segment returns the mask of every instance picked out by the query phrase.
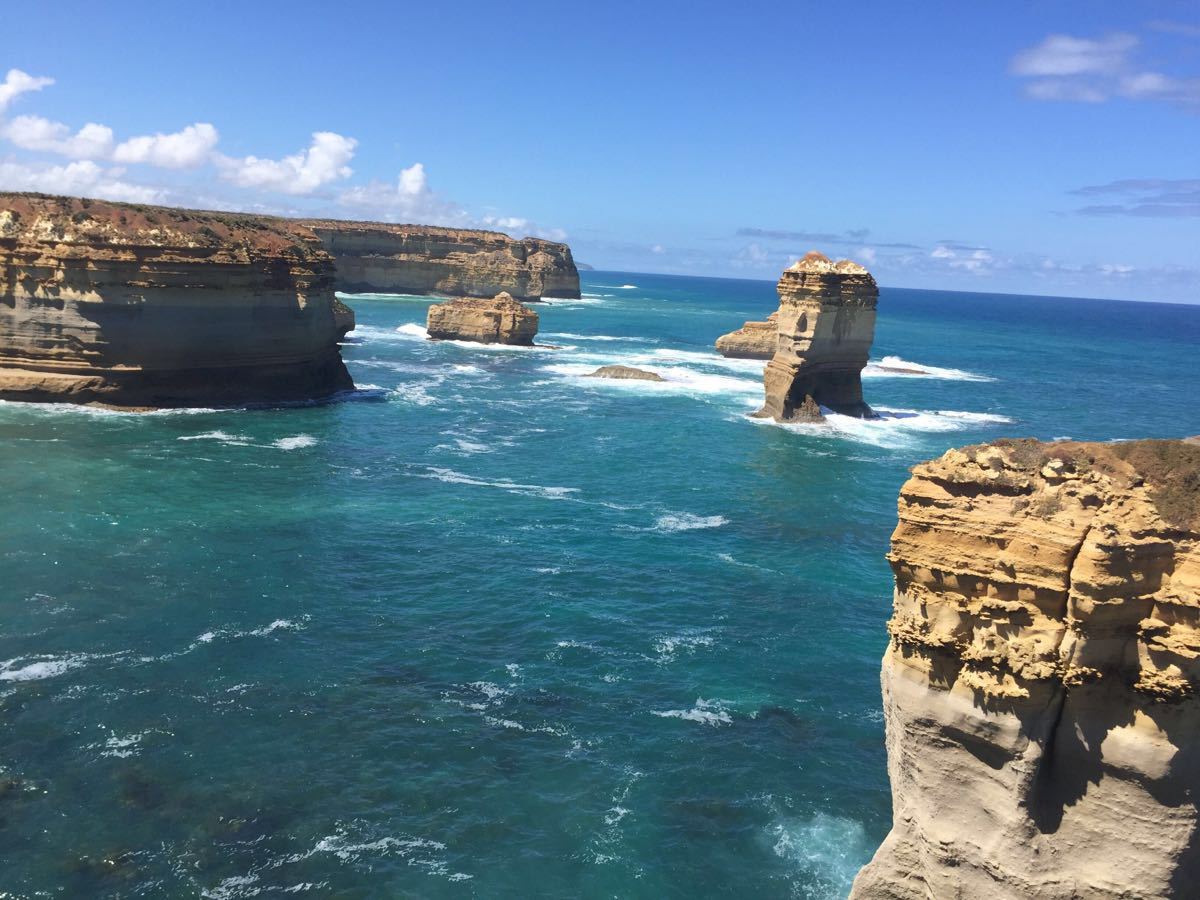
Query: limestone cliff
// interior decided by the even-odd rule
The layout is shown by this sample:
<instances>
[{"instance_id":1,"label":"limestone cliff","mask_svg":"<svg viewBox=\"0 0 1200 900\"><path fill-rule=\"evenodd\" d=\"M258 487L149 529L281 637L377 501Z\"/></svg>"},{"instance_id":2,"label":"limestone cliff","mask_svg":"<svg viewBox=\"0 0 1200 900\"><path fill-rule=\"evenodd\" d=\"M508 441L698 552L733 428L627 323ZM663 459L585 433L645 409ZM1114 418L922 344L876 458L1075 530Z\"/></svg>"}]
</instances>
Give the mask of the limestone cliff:
<instances>
[{"instance_id":1,"label":"limestone cliff","mask_svg":"<svg viewBox=\"0 0 1200 900\"><path fill-rule=\"evenodd\" d=\"M1004 441L950 452L916 468L902 490L889 559L895 575L894 609L882 677L894 819L892 831L856 881L851 897L863 900L910 898L1111 898L1200 896L1200 700L1200 446L1176 440L1096 444Z\"/></svg>"},{"instance_id":2,"label":"limestone cliff","mask_svg":"<svg viewBox=\"0 0 1200 900\"><path fill-rule=\"evenodd\" d=\"M874 334L878 289L874 279L864 267L846 259L835 263L813 251L784 271L777 287L780 298L777 347L764 372L765 404L756 415L782 421L821 419L820 407L859 418L874 415L863 399L860 374L867 362Z\"/></svg>"},{"instance_id":3,"label":"limestone cliff","mask_svg":"<svg viewBox=\"0 0 1200 900\"><path fill-rule=\"evenodd\" d=\"M448 339L531 346L538 329L539 316L503 291L492 299L462 298L431 305L427 314L427 331L430 339Z\"/></svg>"},{"instance_id":4,"label":"limestone cliff","mask_svg":"<svg viewBox=\"0 0 1200 900\"><path fill-rule=\"evenodd\" d=\"M502 291L526 301L547 297L578 298L580 294L579 274L567 245L534 238L517 240L496 232L413 225L322 220L309 223L336 262L338 289L349 292L376 292L480 297L489 298Z\"/></svg>"},{"instance_id":5,"label":"limestone cliff","mask_svg":"<svg viewBox=\"0 0 1200 900\"><path fill-rule=\"evenodd\" d=\"M772 358L777 348L778 320L778 310L769 316L766 321L746 321L740 329L720 336L715 343L715 348L724 356L728 358L760 359L767 360Z\"/></svg>"},{"instance_id":6,"label":"limestone cliff","mask_svg":"<svg viewBox=\"0 0 1200 900\"><path fill-rule=\"evenodd\" d=\"M332 261L310 229L297 222L267 217L204 212L41 195L0 193L0 398L147 407L263 403L323 397L353 386L337 348Z\"/></svg>"}]
</instances>

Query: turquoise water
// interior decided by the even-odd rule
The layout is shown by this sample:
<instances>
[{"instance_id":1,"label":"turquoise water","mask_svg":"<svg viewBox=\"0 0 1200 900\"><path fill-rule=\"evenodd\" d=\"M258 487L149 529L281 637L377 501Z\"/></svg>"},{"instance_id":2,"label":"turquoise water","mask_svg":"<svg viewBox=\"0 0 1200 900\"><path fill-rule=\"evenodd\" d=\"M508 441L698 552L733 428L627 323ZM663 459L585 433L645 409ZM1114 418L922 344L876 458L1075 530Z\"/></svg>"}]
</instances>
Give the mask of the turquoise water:
<instances>
[{"instance_id":1,"label":"turquoise water","mask_svg":"<svg viewBox=\"0 0 1200 900\"><path fill-rule=\"evenodd\" d=\"M492 349L421 340L427 299L351 297L360 323L344 353L361 391L343 402L294 409L139 415L0 404L5 489L0 496L0 896L333 896L840 897L887 830L890 816L877 671L891 595L884 555L906 467L955 445L1006 435L1099 439L1200 434L1200 307L883 290L875 354L936 368L935 377L889 377L869 368L864 388L883 420L788 428L746 420L759 396L758 363L721 360L710 351L713 338L775 307L770 283L587 272L584 299L540 306L542 339L562 349ZM643 365L668 377L666 385L602 382L579 377L604 363Z\"/></svg>"}]
</instances>

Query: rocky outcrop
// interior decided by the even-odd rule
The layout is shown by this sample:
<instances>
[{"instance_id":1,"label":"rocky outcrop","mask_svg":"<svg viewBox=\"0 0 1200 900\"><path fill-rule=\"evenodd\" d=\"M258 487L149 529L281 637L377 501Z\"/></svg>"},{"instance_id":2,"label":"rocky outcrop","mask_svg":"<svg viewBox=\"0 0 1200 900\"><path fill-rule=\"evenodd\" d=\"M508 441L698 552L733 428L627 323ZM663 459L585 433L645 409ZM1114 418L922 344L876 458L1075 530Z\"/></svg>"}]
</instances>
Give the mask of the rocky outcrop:
<instances>
[{"instance_id":1,"label":"rocky outcrop","mask_svg":"<svg viewBox=\"0 0 1200 900\"><path fill-rule=\"evenodd\" d=\"M777 348L777 327L778 311L771 314L766 321L746 321L741 329L719 336L715 343L716 350L728 358L759 359L768 360L772 358Z\"/></svg>"},{"instance_id":2,"label":"rocky outcrop","mask_svg":"<svg viewBox=\"0 0 1200 900\"><path fill-rule=\"evenodd\" d=\"M894 818L892 831L853 885L856 900L927 898L1114 898L1200 896L1200 739L1200 446L1178 440L1096 444L1012 441L955 450L915 468L900 495L899 518L889 557L895 576L894 610L882 676Z\"/></svg>"},{"instance_id":3,"label":"rocky outcrop","mask_svg":"<svg viewBox=\"0 0 1200 900\"><path fill-rule=\"evenodd\" d=\"M568 245L534 238L517 239L495 232L413 225L320 220L309 223L336 262L338 290L349 292L374 292L490 298L503 291L522 301L535 301L542 297L580 298L579 274Z\"/></svg>"},{"instance_id":4,"label":"rocky outcrop","mask_svg":"<svg viewBox=\"0 0 1200 900\"><path fill-rule=\"evenodd\" d=\"M874 279L864 267L847 259L834 263L820 253L810 253L784 271L777 287L781 302L777 321L778 345L764 372L765 403L757 416L783 422L821 419L821 407L846 415L868 417L874 414L863 399L860 374L867 362L874 334L878 289Z\"/></svg>"},{"instance_id":5,"label":"rocky outcrop","mask_svg":"<svg viewBox=\"0 0 1200 900\"><path fill-rule=\"evenodd\" d=\"M623 365L607 365L599 368L585 377L603 378L623 380L640 380L656 382L662 382L666 380L657 373Z\"/></svg>"},{"instance_id":6,"label":"rocky outcrop","mask_svg":"<svg viewBox=\"0 0 1200 900\"><path fill-rule=\"evenodd\" d=\"M204 212L41 195L0 193L0 398L95 403L131 407L209 406L267 403L325 397L353 386L338 350L339 326L334 313L333 262L311 230L298 222L268 217Z\"/></svg>"},{"instance_id":7,"label":"rocky outcrop","mask_svg":"<svg viewBox=\"0 0 1200 900\"><path fill-rule=\"evenodd\" d=\"M430 338L438 340L463 340L476 342L531 346L538 329L538 314L503 292L490 299L459 298L430 306L427 315L427 331Z\"/></svg>"},{"instance_id":8,"label":"rocky outcrop","mask_svg":"<svg viewBox=\"0 0 1200 900\"><path fill-rule=\"evenodd\" d=\"M356 329L356 318L353 309L336 296L333 301L333 307L335 327L340 339L344 339L348 333Z\"/></svg>"}]
</instances>

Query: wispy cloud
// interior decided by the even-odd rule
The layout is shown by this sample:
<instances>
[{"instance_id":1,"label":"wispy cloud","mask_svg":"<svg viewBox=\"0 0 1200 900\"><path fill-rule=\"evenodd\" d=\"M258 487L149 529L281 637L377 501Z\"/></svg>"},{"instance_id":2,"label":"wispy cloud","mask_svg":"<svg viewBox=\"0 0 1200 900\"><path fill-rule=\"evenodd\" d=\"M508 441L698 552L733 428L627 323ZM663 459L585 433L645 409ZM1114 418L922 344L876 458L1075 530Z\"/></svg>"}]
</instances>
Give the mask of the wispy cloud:
<instances>
[{"instance_id":1,"label":"wispy cloud","mask_svg":"<svg viewBox=\"0 0 1200 900\"><path fill-rule=\"evenodd\" d=\"M1093 38L1053 33L1036 45L1020 52L1011 60L1009 71L1023 80L1026 95L1036 100L1099 103L1115 98L1169 102L1194 112L1200 112L1200 78L1172 75L1153 69L1139 59L1142 41L1137 35L1119 32ZM1166 23L1178 33L1181 23Z\"/></svg>"},{"instance_id":2,"label":"wispy cloud","mask_svg":"<svg viewBox=\"0 0 1200 900\"><path fill-rule=\"evenodd\" d=\"M1092 216L1109 216L1118 215L1155 218L1180 218L1200 216L1200 179L1124 179L1100 185L1085 186L1071 192L1077 196L1108 199L1108 203L1094 203L1078 209L1076 213Z\"/></svg>"},{"instance_id":3,"label":"wispy cloud","mask_svg":"<svg viewBox=\"0 0 1200 900\"><path fill-rule=\"evenodd\" d=\"M767 229L761 228L743 227L736 230L736 236L781 241L807 243L817 245L856 246L863 244L870 233L868 229L852 229L842 233L832 233ZM888 242L871 242L875 248L918 250L923 249L915 244Z\"/></svg>"}]
</instances>

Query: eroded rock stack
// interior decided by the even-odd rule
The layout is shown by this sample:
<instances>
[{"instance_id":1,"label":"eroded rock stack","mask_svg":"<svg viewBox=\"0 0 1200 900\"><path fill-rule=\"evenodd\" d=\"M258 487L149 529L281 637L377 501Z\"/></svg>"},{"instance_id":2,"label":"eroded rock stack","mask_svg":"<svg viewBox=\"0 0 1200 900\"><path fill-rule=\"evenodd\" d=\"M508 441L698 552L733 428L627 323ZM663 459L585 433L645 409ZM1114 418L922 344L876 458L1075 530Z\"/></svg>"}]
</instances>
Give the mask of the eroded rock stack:
<instances>
[{"instance_id":1,"label":"eroded rock stack","mask_svg":"<svg viewBox=\"0 0 1200 900\"><path fill-rule=\"evenodd\" d=\"M777 287L781 301L777 323L777 347L764 372L765 404L756 415L783 422L821 420L821 407L846 415L868 417L874 414L863 399L860 374L867 362L874 334L878 289L874 279L864 267L847 259L835 262L814 251L784 271Z\"/></svg>"},{"instance_id":2,"label":"eroded rock stack","mask_svg":"<svg viewBox=\"0 0 1200 900\"><path fill-rule=\"evenodd\" d=\"M728 358L758 359L767 360L772 358L776 350L778 329L778 310L769 316L766 321L746 321L741 329L719 336L715 343L716 350Z\"/></svg>"},{"instance_id":3,"label":"eroded rock stack","mask_svg":"<svg viewBox=\"0 0 1200 900\"><path fill-rule=\"evenodd\" d=\"M538 314L503 292L490 299L459 298L430 306L427 315L427 331L430 338L440 340L456 340L531 346L538 331Z\"/></svg>"},{"instance_id":4,"label":"eroded rock stack","mask_svg":"<svg viewBox=\"0 0 1200 900\"><path fill-rule=\"evenodd\" d=\"M338 352L339 324L334 318L333 263L312 231L299 222L269 217L205 212L41 195L0 193L0 398L95 403L129 407L205 406L268 403L324 397L354 386Z\"/></svg>"},{"instance_id":5,"label":"eroded rock stack","mask_svg":"<svg viewBox=\"0 0 1200 900\"><path fill-rule=\"evenodd\" d=\"M534 238L515 239L497 232L397 224L320 220L309 223L336 262L337 288L341 291L428 294L490 298L503 291L522 301L535 301L542 297L580 298L579 275L568 245Z\"/></svg>"},{"instance_id":6,"label":"eroded rock stack","mask_svg":"<svg viewBox=\"0 0 1200 900\"><path fill-rule=\"evenodd\" d=\"M852 897L862 900L909 898L1104 898L1200 896L1200 834L1197 829L1200 766L1200 446L1178 440L1096 444L1012 441L955 450L917 467L902 490L890 557L895 576L895 599L882 675L894 817L893 830L855 882Z\"/></svg>"}]
</instances>

